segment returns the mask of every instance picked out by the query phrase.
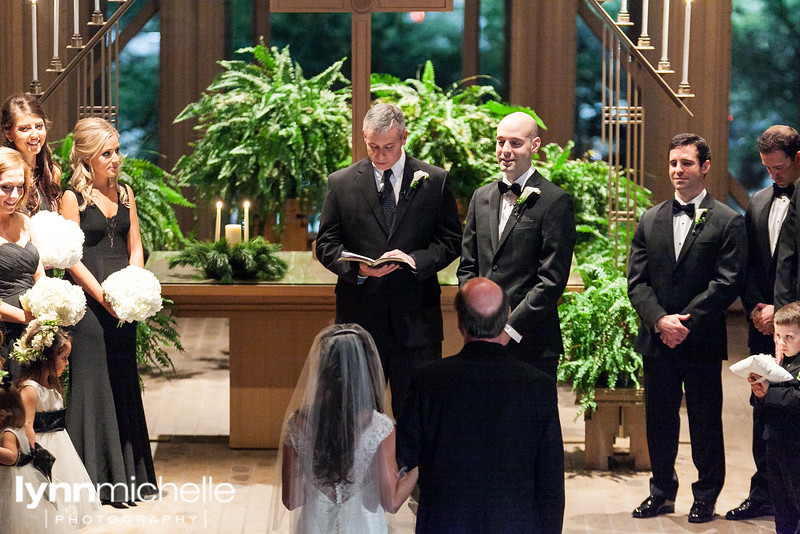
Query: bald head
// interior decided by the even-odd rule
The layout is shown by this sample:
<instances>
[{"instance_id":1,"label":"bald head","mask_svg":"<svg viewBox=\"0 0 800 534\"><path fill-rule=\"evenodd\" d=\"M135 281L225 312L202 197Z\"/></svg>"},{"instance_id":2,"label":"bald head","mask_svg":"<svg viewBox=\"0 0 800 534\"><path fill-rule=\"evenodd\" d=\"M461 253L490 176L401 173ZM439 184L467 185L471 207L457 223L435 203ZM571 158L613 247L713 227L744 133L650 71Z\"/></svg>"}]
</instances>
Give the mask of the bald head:
<instances>
[{"instance_id":1,"label":"bald head","mask_svg":"<svg viewBox=\"0 0 800 534\"><path fill-rule=\"evenodd\" d=\"M496 139L496 156L501 171L509 183L513 183L530 169L532 161L532 155L539 150L541 141L538 135L538 128L534 119L528 114L521 112L514 112L503 118L497 126Z\"/></svg>"},{"instance_id":2,"label":"bald head","mask_svg":"<svg viewBox=\"0 0 800 534\"><path fill-rule=\"evenodd\" d=\"M502 288L489 279L478 277L468 281L461 287L456 296L455 303L459 325L466 340L473 339L489 340L498 336L502 333L508 319L509 308L508 299Z\"/></svg>"},{"instance_id":3,"label":"bald head","mask_svg":"<svg viewBox=\"0 0 800 534\"><path fill-rule=\"evenodd\" d=\"M533 117L526 113L522 112L513 112L502 119L498 125L498 129L512 129L527 138L532 139L538 136L538 126Z\"/></svg>"}]
</instances>

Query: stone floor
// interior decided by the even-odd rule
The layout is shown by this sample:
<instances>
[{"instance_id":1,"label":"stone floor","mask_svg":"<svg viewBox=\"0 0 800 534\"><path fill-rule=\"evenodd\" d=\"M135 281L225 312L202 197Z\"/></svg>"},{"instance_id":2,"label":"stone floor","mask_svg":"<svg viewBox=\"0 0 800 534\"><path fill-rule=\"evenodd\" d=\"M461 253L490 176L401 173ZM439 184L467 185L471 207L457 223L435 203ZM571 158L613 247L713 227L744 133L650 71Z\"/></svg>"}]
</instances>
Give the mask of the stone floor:
<instances>
[{"instance_id":1,"label":"stone floor","mask_svg":"<svg viewBox=\"0 0 800 534\"><path fill-rule=\"evenodd\" d=\"M157 475L163 478L161 500L122 510L108 507L104 525L96 524L82 531L89 533L217 533L224 534L266 532L275 471L276 450L230 450L227 446L229 398L227 322L222 319L179 319L179 326L186 353L172 355L177 374L168 378L156 376L146 378L144 397ZM687 430L682 436L677 469L682 484L676 505L676 513L645 520L631 518L630 511L648 495L648 473L629 471L587 471L583 469L583 420L575 418L574 396L563 385L559 391L562 427L567 455L565 533L630 533L684 532L703 533L763 533L775 531L771 518L745 522L729 522L722 517L703 525L689 525L687 515L692 501L690 485L697 473L691 462ZM743 381L728 371L726 365L723 371L725 403L724 408L727 472L726 484L716 506L719 514L739 504L747 494L753 463L750 452L751 412L748 402L749 389ZM729 319L731 363L746 355L746 338L743 319L739 316ZM413 516L406 505L392 520L392 532L413 532Z\"/></svg>"}]
</instances>

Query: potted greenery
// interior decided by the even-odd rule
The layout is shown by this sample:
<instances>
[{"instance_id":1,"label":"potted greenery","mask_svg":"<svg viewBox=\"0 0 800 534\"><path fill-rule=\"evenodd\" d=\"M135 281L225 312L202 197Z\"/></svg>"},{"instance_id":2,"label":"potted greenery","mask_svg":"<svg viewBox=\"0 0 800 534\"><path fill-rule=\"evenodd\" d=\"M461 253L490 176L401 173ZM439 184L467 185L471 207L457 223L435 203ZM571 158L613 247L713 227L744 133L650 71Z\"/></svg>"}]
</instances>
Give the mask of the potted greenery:
<instances>
[{"instance_id":1,"label":"potted greenery","mask_svg":"<svg viewBox=\"0 0 800 534\"><path fill-rule=\"evenodd\" d=\"M571 141L564 149L552 143L542 150L547 160L537 160L535 164L542 174L569 192L573 198L578 236L575 252L585 289L579 293L565 292L559 310L565 354L558 367L558 380L572 383L579 407L577 415L585 414L585 459L587 468L605 468L619 438L624 441L636 468L647 469L649 465L644 428L642 393L639 380L642 372L642 357L633 349L640 321L627 296L627 280L624 268L627 251L627 228L619 228L621 234L617 243L609 237L609 232L616 229L608 217L609 193L609 165L591 158L568 159L572 145ZM636 200L636 216L640 216L651 204L649 191L629 183Z\"/></svg>"},{"instance_id":2,"label":"potted greenery","mask_svg":"<svg viewBox=\"0 0 800 534\"><path fill-rule=\"evenodd\" d=\"M419 78L402 81L395 77L384 74L373 74L371 90L378 101L395 104L403 111L409 132L406 149L422 160L446 169L456 197L463 202L468 202L476 188L498 177L498 170L495 155L495 128L501 118L514 111L524 111L532 116L543 129L544 125L536 114L528 108L507 105L500 102L500 97L491 85L467 84L475 79L463 80L444 90L436 85L433 64L428 60Z\"/></svg>"},{"instance_id":3,"label":"potted greenery","mask_svg":"<svg viewBox=\"0 0 800 534\"><path fill-rule=\"evenodd\" d=\"M238 50L239 53L253 53L253 63L236 60L219 62L223 69L198 101L187 106L174 121L197 119L196 129L204 134L193 146L193 152L182 157L174 169L183 184L195 186L200 196L208 201L222 197L231 206L247 200L252 202L262 224L270 213L282 214L287 200L296 198L303 207L320 204L324 194L327 175L350 162L351 113L348 102L350 94L349 83L340 72L344 58L316 76L306 79L300 66L292 61L288 49L267 48L262 42L258 46ZM279 236L286 219L281 216L275 230ZM261 234L262 228L256 227L256 232Z\"/></svg>"}]
</instances>

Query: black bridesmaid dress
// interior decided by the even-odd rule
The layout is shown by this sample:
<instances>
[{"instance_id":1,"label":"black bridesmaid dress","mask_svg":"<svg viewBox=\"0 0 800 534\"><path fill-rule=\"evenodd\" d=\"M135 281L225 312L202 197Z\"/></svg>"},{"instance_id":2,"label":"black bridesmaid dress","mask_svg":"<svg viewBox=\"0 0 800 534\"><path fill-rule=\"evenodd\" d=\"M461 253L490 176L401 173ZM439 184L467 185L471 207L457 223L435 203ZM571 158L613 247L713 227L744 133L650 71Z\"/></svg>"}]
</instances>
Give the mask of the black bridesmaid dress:
<instances>
[{"instance_id":1,"label":"black bridesmaid dress","mask_svg":"<svg viewBox=\"0 0 800 534\"><path fill-rule=\"evenodd\" d=\"M0 244L0 300L20 309L19 297L34 285L34 277L39 261L39 253L30 241L24 247L14 243L7 242ZM13 344L23 332L26 326L21 323L1 322L3 337L2 356L7 357ZM18 372L17 365L11 365L12 376Z\"/></svg>"},{"instance_id":2,"label":"black bridesmaid dress","mask_svg":"<svg viewBox=\"0 0 800 534\"><path fill-rule=\"evenodd\" d=\"M109 502L128 502L157 493L156 480L140 389L136 358L136 323L126 323L122 325L88 294L86 316L72 329L72 350L70 358L70 381L66 420L67 430L93 481L100 484L100 498ZM107 218L95 204L80 212L80 226L85 235L82 262L101 284L109 275L128 266L127 238L130 227L130 211L120 202L115 217ZM83 197L76 192L79 203L83 203ZM115 484L112 492L107 484Z\"/></svg>"}]
</instances>

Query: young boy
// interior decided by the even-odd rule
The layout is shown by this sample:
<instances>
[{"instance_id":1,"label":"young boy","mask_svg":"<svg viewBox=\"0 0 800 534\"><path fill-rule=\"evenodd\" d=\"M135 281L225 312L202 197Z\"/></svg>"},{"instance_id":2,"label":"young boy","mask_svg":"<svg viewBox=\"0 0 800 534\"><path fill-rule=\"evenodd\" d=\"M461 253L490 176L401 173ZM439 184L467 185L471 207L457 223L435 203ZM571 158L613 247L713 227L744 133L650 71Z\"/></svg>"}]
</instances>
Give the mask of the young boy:
<instances>
[{"instance_id":1,"label":"young boy","mask_svg":"<svg viewBox=\"0 0 800 534\"><path fill-rule=\"evenodd\" d=\"M800 368L800 302L791 302L774 314L776 360L796 378L782 383L756 382L760 377L754 374L749 377L752 391L751 404L761 407L764 417L764 439L766 443L767 472L768 482L775 509L776 534L794 534L800 526L800 456L797 452L800 445L800 383L797 379Z\"/></svg>"}]
</instances>

